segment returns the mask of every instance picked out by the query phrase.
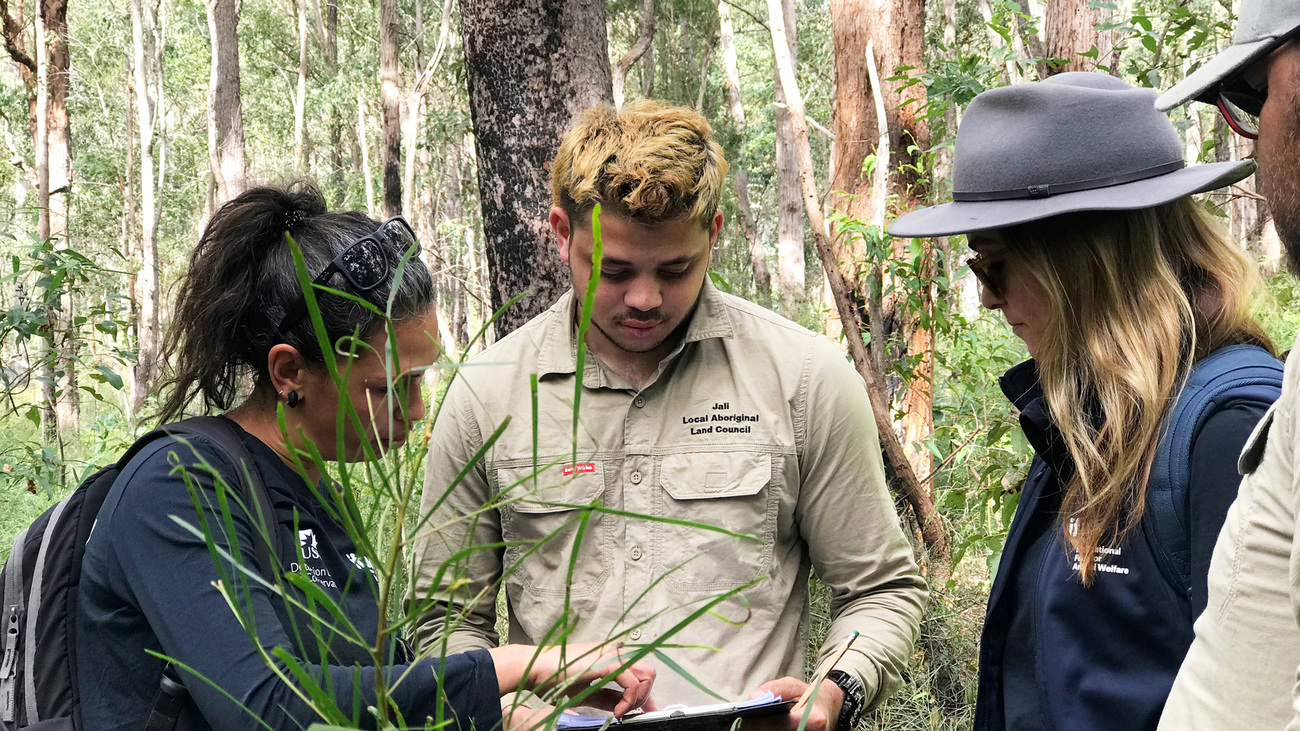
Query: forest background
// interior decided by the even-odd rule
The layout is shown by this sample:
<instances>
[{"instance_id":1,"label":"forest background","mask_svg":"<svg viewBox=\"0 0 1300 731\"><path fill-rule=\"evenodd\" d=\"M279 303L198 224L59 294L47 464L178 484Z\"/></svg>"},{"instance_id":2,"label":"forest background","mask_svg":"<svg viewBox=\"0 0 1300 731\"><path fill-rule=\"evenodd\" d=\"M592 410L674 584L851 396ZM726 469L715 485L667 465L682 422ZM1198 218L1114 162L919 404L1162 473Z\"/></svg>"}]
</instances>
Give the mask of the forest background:
<instances>
[{"instance_id":1,"label":"forest background","mask_svg":"<svg viewBox=\"0 0 1300 731\"><path fill-rule=\"evenodd\" d=\"M953 137L964 106L981 90L1073 70L1097 70L1142 86L1167 87L1230 42L1236 0L911 0L306 0L105 0L91 2L0 0L5 59L0 65L0 129L8 162L0 170L0 558L18 530L93 470L115 459L155 411L160 344L169 322L172 289L211 211L250 185L306 177L318 182L333 208L365 210L377 219L402 212L415 227L437 282L441 340L449 362L458 362L541 311L568 283L546 224L548 162L575 113L586 106L650 97L696 108L710 120L733 168L722 206L727 220L710 273L716 284L838 339L866 381L877 414L889 478L904 526L914 539L935 596L906 688L863 723L871 729L969 728L983 604L1031 454L996 377L1028 354L996 315L980 311L963 239L889 240L882 227L902 212L948 199ZM1263 270L1270 287L1257 309L1280 347L1288 347L1300 325L1297 284L1279 266L1280 244L1250 179L1205 199ZM1195 105L1172 112L1190 162L1244 159L1252 143L1230 133L1215 110ZM527 291L523 299L492 320L504 303ZM825 620L824 596L813 611Z\"/></svg>"}]
</instances>

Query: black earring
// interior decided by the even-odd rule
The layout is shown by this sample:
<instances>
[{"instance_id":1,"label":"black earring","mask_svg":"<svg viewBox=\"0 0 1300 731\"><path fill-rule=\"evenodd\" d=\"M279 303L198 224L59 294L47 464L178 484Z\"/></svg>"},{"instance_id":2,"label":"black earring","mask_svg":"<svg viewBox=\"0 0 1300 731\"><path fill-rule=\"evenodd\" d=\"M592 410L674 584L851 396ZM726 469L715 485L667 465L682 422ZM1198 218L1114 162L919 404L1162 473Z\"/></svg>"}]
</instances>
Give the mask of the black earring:
<instances>
[{"instance_id":1,"label":"black earring","mask_svg":"<svg viewBox=\"0 0 1300 731\"><path fill-rule=\"evenodd\" d=\"M286 404L288 408L295 408L300 401L300 397L295 390L290 390L285 398Z\"/></svg>"}]
</instances>

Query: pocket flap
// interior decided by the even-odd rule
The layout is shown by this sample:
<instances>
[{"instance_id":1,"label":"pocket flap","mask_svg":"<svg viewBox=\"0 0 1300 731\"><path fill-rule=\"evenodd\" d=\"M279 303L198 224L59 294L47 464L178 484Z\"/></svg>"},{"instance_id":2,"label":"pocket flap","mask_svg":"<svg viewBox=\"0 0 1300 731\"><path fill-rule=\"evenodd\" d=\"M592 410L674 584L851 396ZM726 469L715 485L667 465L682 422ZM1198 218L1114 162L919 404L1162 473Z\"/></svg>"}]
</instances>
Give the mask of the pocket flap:
<instances>
[{"instance_id":1,"label":"pocket flap","mask_svg":"<svg viewBox=\"0 0 1300 731\"><path fill-rule=\"evenodd\" d=\"M579 463L576 470L570 465L559 465L541 469L534 482L534 471L531 465L520 467L501 467L497 469L498 486L500 493L498 499L507 503L511 509L523 513L551 513L578 509L600 498L604 489L604 465L599 462Z\"/></svg>"},{"instance_id":2,"label":"pocket flap","mask_svg":"<svg viewBox=\"0 0 1300 731\"><path fill-rule=\"evenodd\" d=\"M772 478L772 458L769 454L750 452L672 454L664 456L661 463L660 485L676 500L690 500L749 496L757 494Z\"/></svg>"}]
</instances>

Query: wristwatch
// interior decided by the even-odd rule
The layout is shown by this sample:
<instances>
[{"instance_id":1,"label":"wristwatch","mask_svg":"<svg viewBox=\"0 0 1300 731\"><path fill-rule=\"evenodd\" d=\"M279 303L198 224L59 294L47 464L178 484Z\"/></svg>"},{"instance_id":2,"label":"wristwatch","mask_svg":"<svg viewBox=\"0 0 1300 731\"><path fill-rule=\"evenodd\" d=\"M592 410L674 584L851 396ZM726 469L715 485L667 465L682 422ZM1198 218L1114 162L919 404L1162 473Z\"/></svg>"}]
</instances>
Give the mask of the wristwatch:
<instances>
[{"instance_id":1,"label":"wristwatch","mask_svg":"<svg viewBox=\"0 0 1300 731\"><path fill-rule=\"evenodd\" d=\"M836 725L833 731L851 731L858 723L863 713L865 691L860 681L854 676L844 671L836 669L827 674L827 679L834 683L841 689L844 697Z\"/></svg>"}]
</instances>

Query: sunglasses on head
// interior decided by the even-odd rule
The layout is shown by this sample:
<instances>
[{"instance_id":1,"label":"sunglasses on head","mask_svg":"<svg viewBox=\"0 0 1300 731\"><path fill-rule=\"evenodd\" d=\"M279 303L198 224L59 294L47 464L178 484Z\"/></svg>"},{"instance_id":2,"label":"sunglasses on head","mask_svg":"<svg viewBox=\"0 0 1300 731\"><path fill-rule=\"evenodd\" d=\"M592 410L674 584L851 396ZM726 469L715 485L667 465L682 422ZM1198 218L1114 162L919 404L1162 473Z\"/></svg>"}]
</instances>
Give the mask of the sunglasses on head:
<instances>
[{"instance_id":1,"label":"sunglasses on head","mask_svg":"<svg viewBox=\"0 0 1300 731\"><path fill-rule=\"evenodd\" d=\"M410 225L402 216L395 216L382 223L374 232L358 239L334 257L330 263L310 281L314 285L326 285L334 275L341 274L355 293L370 292L389 280L393 264L386 252L395 251L403 254L414 248L418 257L418 242ZM277 329L282 335L308 313L305 295L300 295L281 321Z\"/></svg>"},{"instance_id":2,"label":"sunglasses on head","mask_svg":"<svg viewBox=\"0 0 1300 731\"><path fill-rule=\"evenodd\" d=\"M975 256L966 260L967 265L980 283L992 294L998 297L1002 296L1005 284L1005 257L1003 251L999 250L994 252L976 252Z\"/></svg>"}]
</instances>

